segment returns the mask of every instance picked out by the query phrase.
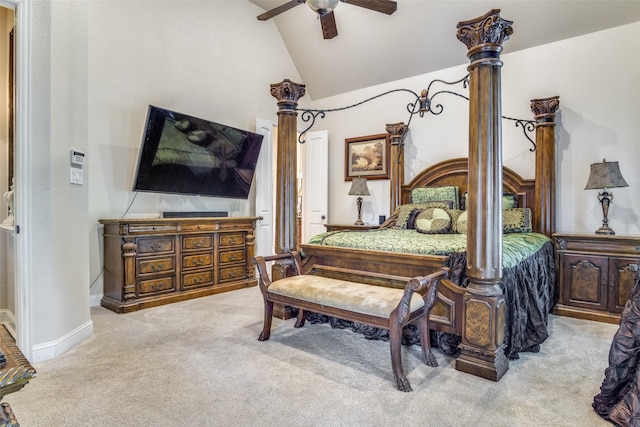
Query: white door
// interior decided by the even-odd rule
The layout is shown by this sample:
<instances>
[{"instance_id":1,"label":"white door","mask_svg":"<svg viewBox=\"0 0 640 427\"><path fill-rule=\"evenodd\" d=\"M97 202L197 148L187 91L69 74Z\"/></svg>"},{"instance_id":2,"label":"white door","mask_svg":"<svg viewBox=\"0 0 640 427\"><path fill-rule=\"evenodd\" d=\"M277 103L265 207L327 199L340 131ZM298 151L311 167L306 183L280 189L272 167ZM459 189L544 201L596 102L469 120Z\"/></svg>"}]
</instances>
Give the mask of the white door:
<instances>
[{"instance_id":1,"label":"white door","mask_svg":"<svg viewBox=\"0 0 640 427\"><path fill-rule=\"evenodd\" d=\"M273 150L275 143L274 139L277 138L276 126L275 122L258 118L256 121L256 133L264 135L255 173L256 199L255 205L256 207L256 216L261 217L257 222L256 231L256 255L260 255L264 256L274 254L274 192L275 174Z\"/></svg>"},{"instance_id":2,"label":"white door","mask_svg":"<svg viewBox=\"0 0 640 427\"><path fill-rule=\"evenodd\" d=\"M307 132L305 142L302 146L304 161L304 166L301 171L303 179L302 206L302 242L306 243L310 237L326 231L325 225L328 219L328 130Z\"/></svg>"}]
</instances>

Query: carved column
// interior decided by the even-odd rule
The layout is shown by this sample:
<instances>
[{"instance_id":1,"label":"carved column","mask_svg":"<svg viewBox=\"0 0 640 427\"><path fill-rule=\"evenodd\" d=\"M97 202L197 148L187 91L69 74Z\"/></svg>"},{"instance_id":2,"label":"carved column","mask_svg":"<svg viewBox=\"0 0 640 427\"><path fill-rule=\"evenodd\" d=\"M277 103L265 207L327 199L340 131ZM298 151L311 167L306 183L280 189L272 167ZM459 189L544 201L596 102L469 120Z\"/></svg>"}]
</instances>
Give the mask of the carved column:
<instances>
[{"instance_id":1,"label":"carved column","mask_svg":"<svg viewBox=\"0 0 640 427\"><path fill-rule=\"evenodd\" d=\"M531 109L535 116L536 124L536 146L535 195L534 230L551 237L556 230L555 215L555 114L559 106L559 96L547 98L531 100Z\"/></svg>"},{"instance_id":2,"label":"carved column","mask_svg":"<svg viewBox=\"0 0 640 427\"><path fill-rule=\"evenodd\" d=\"M297 249L296 230L297 226L296 215L296 192L297 152L297 100L305 94L305 85L296 83L286 79L279 83L271 85L271 95L277 99L278 113L277 165L276 180L275 235L275 252L279 254L288 252Z\"/></svg>"},{"instance_id":3,"label":"carved column","mask_svg":"<svg viewBox=\"0 0 640 427\"><path fill-rule=\"evenodd\" d=\"M499 16L499 10L495 9L478 18L459 23L457 37L468 47L469 67L469 169L467 249L467 274L470 281L463 299L463 316L461 354L456 360L456 369L492 380L498 381L508 369L508 360L504 353L505 318L506 310L505 300L499 284L502 274L502 145L501 122L501 45L512 33L511 21L506 21Z\"/></svg>"},{"instance_id":4,"label":"carved column","mask_svg":"<svg viewBox=\"0 0 640 427\"><path fill-rule=\"evenodd\" d=\"M402 123L386 124L386 130L390 136L390 214L392 214L401 203L400 197L401 195L401 187L404 183L404 156L403 152L405 135L408 130L408 126Z\"/></svg>"}]
</instances>

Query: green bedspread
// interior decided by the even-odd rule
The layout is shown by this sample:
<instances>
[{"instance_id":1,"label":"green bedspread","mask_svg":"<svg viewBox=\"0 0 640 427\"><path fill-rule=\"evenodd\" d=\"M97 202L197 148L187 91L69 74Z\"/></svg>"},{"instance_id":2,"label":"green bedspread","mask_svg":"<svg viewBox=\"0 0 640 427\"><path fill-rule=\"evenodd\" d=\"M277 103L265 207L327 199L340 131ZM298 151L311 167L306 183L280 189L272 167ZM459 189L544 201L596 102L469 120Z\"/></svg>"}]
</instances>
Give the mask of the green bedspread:
<instances>
[{"instance_id":1,"label":"green bedspread","mask_svg":"<svg viewBox=\"0 0 640 427\"><path fill-rule=\"evenodd\" d=\"M312 237L308 243L321 245L386 251L418 254L439 255L447 255L451 253L466 252L467 234L429 234L419 233L415 230L397 229L380 229L364 231L335 231L320 234ZM513 233L503 235L503 268L513 267L523 260L538 252L546 242L551 240L547 237L538 233Z\"/></svg>"}]
</instances>

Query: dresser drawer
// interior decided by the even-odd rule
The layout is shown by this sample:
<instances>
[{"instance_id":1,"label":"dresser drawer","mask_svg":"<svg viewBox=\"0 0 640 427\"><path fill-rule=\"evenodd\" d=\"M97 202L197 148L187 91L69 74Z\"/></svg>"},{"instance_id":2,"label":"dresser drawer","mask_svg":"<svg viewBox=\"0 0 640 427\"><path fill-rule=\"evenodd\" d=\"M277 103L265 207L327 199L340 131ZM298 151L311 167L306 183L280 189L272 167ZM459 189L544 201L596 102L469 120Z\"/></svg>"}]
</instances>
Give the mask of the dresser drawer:
<instances>
[{"instance_id":1,"label":"dresser drawer","mask_svg":"<svg viewBox=\"0 0 640 427\"><path fill-rule=\"evenodd\" d=\"M234 246L243 245L245 242L244 233L221 233L220 236L220 247L229 246Z\"/></svg>"},{"instance_id":2,"label":"dresser drawer","mask_svg":"<svg viewBox=\"0 0 640 427\"><path fill-rule=\"evenodd\" d=\"M183 274L182 287L184 289L186 289L204 286L209 286L213 285L213 270L207 270L187 274Z\"/></svg>"},{"instance_id":3,"label":"dresser drawer","mask_svg":"<svg viewBox=\"0 0 640 427\"><path fill-rule=\"evenodd\" d=\"M191 268L196 268L209 267L213 266L213 258L212 253L202 253L199 254L184 256L182 260L182 267L186 269Z\"/></svg>"},{"instance_id":4,"label":"dresser drawer","mask_svg":"<svg viewBox=\"0 0 640 427\"><path fill-rule=\"evenodd\" d=\"M137 275L143 275L163 273L168 273L174 271L175 257L167 257L163 258L155 258L151 259L147 258L142 258L137 260Z\"/></svg>"},{"instance_id":5,"label":"dresser drawer","mask_svg":"<svg viewBox=\"0 0 640 427\"><path fill-rule=\"evenodd\" d=\"M213 239L212 235L206 234L208 235L184 236L182 239L182 247L184 250L188 250L211 249L213 246Z\"/></svg>"},{"instance_id":6,"label":"dresser drawer","mask_svg":"<svg viewBox=\"0 0 640 427\"><path fill-rule=\"evenodd\" d=\"M239 266L221 268L219 271L219 282L223 282L236 280L243 279L246 277L245 271L245 267L243 265Z\"/></svg>"},{"instance_id":7,"label":"dresser drawer","mask_svg":"<svg viewBox=\"0 0 640 427\"><path fill-rule=\"evenodd\" d=\"M174 252L174 237L157 237L141 238L137 239L137 251L139 255L161 254L172 253Z\"/></svg>"},{"instance_id":8,"label":"dresser drawer","mask_svg":"<svg viewBox=\"0 0 640 427\"><path fill-rule=\"evenodd\" d=\"M240 262L244 261L245 257L245 252L243 248L235 250L221 251L219 254L219 261L221 264L228 263Z\"/></svg>"},{"instance_id":9,"label":"dresser drawer","mask_svg":"<svg viewBox=\"0 0 640 427\"><path fill-rule=\"evenodd\" d=\"M175 284L174 277L164 277L162 278L153 279L149 280L143 280L138 282L138 296L147 296L153 294L166 293L175 291Z\"/></svg>"},{"instance_id":10,"label":"dresser drawer","mask_svg":"<svg viewBox=\"0 0 640 427\"><path fill-rule=\"evenodd\" d=\"M182 224L181 228L182 232L188 232L209 231L215 231L219 229L219 224L215 222L210 223L188 223Z\"/></svg>"},{"instance_id":11,"label":"dresser drawer","mask_svg":"<svg viewBox=\"0 0 640 427\"><path fill-rule=\"evenodd\" d=\"M164 223L152 224L146 224L128 224L127 228L130 235L143 234L157 234L178 233L178 224L162 224Z\"/></svg>"}]
</instances>

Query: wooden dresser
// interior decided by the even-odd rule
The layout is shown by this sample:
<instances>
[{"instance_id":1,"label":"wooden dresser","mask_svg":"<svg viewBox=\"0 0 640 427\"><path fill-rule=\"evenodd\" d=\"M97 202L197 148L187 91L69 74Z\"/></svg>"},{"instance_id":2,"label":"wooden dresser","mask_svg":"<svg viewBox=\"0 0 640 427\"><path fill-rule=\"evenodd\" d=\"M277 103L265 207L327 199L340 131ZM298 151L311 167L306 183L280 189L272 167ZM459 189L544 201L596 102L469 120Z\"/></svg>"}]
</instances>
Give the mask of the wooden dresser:
<instances>
[{"instance_id":1,"label":"wooden dresser","mask_svg":"<svg viewBox=\"0 0 640 427\"><path fill-rule=\"evenodd\" d=\"M104 296L100 304L118 314L256 285L255 270L253 264L256 217L226 217L222 218L171 218L100 220L104 227Z\"/></svg>"},{"instance_id":2,"label":"wooden dresser","mask_svg":"<svg viewBox=\"0 0 640 427\"><path fill-rule=\"evenodd\" d=\"M619 324L620 317L635 281L640 265L640 236L629 236L586 234L554 234L558 268L559 290L559 300L554 310L555 314Z\"/></svg>"}]
</instances>

